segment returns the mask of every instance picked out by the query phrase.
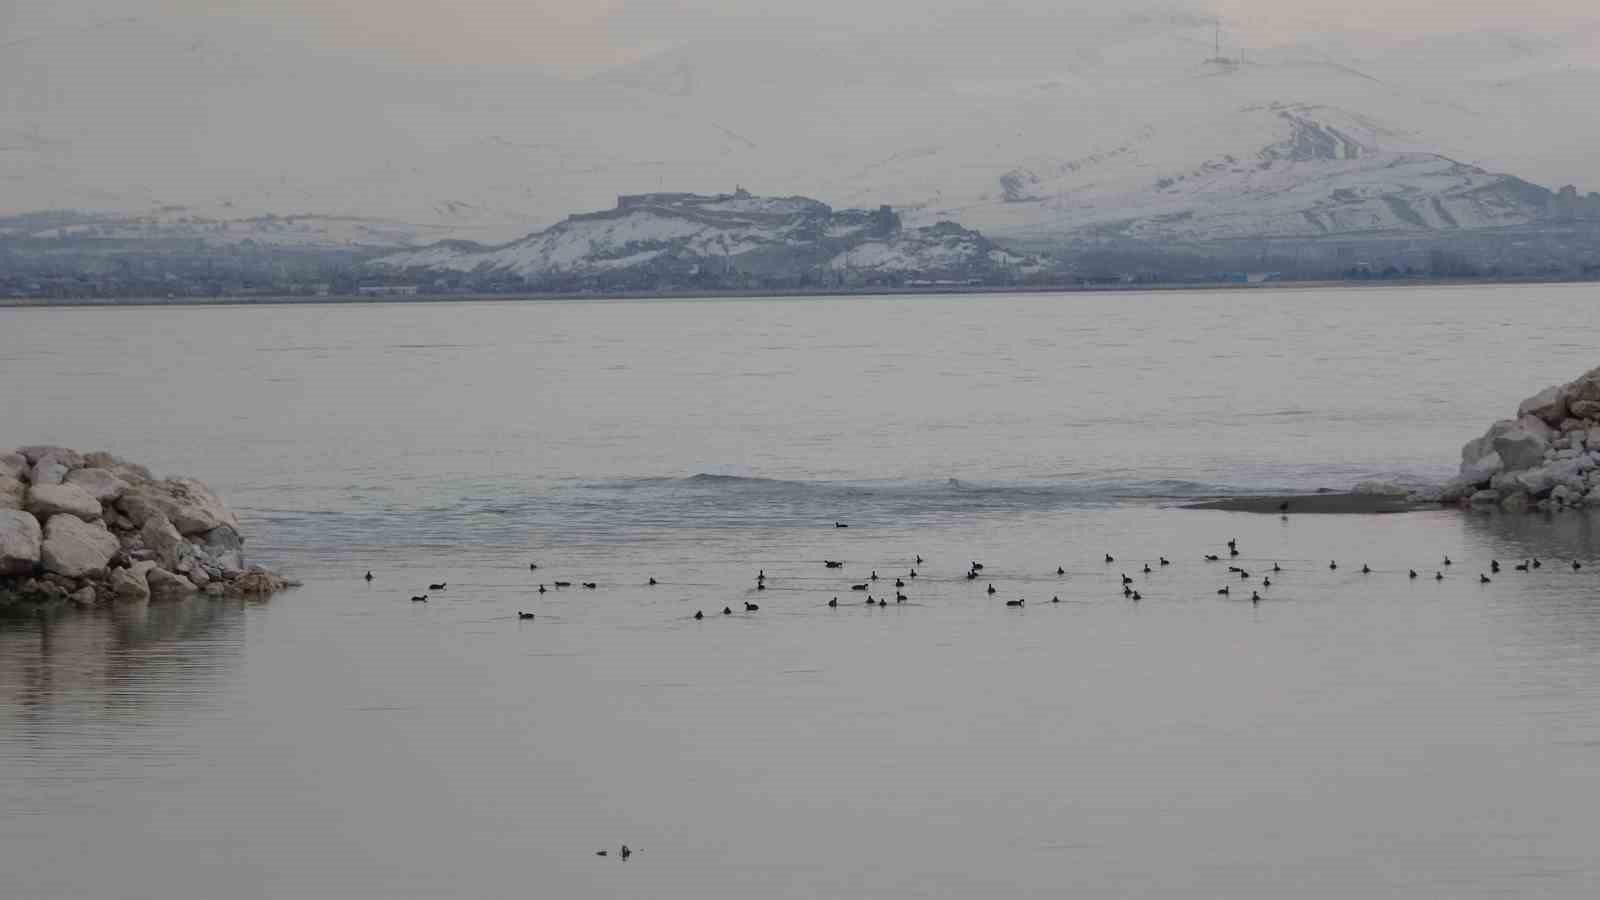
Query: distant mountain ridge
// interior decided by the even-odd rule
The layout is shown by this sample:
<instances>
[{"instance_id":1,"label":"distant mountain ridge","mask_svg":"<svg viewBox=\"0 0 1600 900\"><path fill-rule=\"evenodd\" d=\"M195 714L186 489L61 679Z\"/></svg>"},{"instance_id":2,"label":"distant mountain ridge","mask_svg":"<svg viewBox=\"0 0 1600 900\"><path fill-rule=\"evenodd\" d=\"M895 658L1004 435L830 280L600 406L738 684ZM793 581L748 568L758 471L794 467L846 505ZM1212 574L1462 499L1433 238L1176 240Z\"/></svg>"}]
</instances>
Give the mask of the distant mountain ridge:
<instances>
[{"instance_id":1,"label":"distant mountain ridge","mask_svg":"<svg viewBox=\"0 0 1600 900\"><path fill-rule=\"evenodd\" d=\"M552 227L499 247L452 241L381 257L369 264L375 269L396 273L456 273L487 277L511 277L549 286L591 283L658 287L663 283L733 283L744 277L764 282L857 283L874 279L992 281L999 275L1036 266L1032 259L1000 249L980 234L947 221L919 228L904 228L898 215L885 205L875 210L838 210L806 197L759 197L741 189L730 194L657 193L621 196L612 210L573 215Z\"/></svg>"}]
</instances>

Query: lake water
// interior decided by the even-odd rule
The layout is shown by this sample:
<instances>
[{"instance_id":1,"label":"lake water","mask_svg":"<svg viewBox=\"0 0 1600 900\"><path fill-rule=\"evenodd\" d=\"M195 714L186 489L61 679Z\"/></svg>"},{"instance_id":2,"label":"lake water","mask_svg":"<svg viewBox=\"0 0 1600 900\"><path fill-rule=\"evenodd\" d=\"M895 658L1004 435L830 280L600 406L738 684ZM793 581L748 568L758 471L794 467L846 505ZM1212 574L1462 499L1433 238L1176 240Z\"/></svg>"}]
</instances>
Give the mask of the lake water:
<instances>
[{"instance_id":1,"label":"lake water","mask_svg":"<svg viewBox=\"0 0 1600 900\"><path fill-rule=\"evenodd\" d=\"M212 483L243 515L253 556L306 582L270 600L126 608L0 623L0 898L685 897L1593 898L1600 882L1600 518L1424 512L1399 516L1269 517L1176 509L1186 497L1448 478L1461 445L1534 391L1599 365L1600 290L1589 286L1035 296L0 310L1 445L48 442L115 453ZM1249 583L1201 559L1236 537ZM1479 585L1490 558L1550 562ZM880 609L849 587L877 570ZM598 589L535 590L556 580L597 581ZM925 558L897 605L892 580ZM1265 603L1243 602L1276 562ZM407 598L445 580L426 605ZM1122 598L1125 572L1144 600Z\"/></svg>"}]
</instances>

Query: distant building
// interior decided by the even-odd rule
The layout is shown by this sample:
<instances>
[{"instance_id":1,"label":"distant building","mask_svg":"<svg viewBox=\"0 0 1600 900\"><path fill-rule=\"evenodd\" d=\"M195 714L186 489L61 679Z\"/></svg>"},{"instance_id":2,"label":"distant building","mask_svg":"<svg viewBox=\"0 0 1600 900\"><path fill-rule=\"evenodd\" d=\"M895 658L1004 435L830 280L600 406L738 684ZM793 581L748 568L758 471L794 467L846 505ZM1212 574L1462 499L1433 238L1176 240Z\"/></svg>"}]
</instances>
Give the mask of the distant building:
<instances>
[{"instance_id":1,"label":"distant building","mask_svg":"<svg viewBox=\"0 0 1600 900\"><path fill-rule=\"evenodd\" d=\"M420 292L420 287L415 285L371 285L367 286L358 286L357 293L361 296L417 296Z\"/></svg>"}]
</instances>

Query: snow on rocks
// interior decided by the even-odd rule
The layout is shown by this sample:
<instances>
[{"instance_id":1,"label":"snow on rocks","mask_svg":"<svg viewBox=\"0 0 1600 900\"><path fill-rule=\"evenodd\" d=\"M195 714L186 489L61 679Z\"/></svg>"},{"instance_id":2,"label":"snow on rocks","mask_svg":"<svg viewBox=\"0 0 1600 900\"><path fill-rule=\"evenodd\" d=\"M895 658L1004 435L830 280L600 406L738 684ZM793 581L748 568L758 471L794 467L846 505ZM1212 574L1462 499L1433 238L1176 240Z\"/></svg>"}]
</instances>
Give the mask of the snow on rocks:
<instances>
[{"instance_id":1,"label":"snow on rocks","mask_svg":"<svg viewBox=\"0 0 1600 900\"><path fill-rule=\"evenodd\" d=\"M18 603L70 602L81 607L116 602L183 600L201 593L213 597L269 594L292 584L276 574L246 565L237 516L205 484L191 478L157 479L147 469L105 453L80 454L67 448L39 445L0 454L0 607Z\"/></svg>"},{"instance_id":2,"label":"snow on rocks","mask_svg":"<svg viewBox=\"0 0 1600 900\"><path fill-rule=\"evenodd\" d=\"M1517 418L1495 422L1484 435L1464 444L1459 475L1441 489L1441 500L1478 507L1496 505L1508 511L1548 510L1586 505L1600 505L1600 367L1567 384L1548 387L1519 404Z\"/></svg>"}]
</instances>

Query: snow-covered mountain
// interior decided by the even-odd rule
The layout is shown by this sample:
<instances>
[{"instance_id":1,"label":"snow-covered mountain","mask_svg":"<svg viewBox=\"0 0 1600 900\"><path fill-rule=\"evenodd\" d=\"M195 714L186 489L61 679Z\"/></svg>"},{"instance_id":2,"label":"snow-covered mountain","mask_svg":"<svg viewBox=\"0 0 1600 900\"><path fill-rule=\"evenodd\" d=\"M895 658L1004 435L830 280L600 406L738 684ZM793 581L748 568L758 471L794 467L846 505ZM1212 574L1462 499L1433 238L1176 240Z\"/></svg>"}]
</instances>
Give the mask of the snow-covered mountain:
<instances>
[{"instance_id":1,"label":"snow-covered mountain","mask_svg":"<svg viewBox=\"0 0 1600 900\"><path fill-rule=\"evenodd\" d=\"M999 249L977 233L949 223L905 230L892 210L836 210L804 197L767 198L740 191L723 195L649 194L620 197L614 209L572 216L552 227L498 248L454 241L385 256L370 264L378 269L399 273L467 273L483 276L508 276L549 284L565 278L569 281L644 277L654 284L675 278L724 279L733 275L786 279L869 279L876 276L938 280L992 280L998 271L1019 271L1033 265L1032 260Z\"/></svg>"},{"instance_id":2,"label":"snow-covered mountain","mask_svg":"<svg viewBox=\"0 0 1600 900\"><path fill-rule=\"evenodd\" d=\"M18 37L0 58L0 215L51 209L103 213L152 235L209 229L224 240L285 240L338 246L381 240L419 246L445 238L506 242L623 195L688 189L712 194L742 183L764 194L801 194L840 206L892 205L910 227L950 220L993 237L1065 242L1110 236L1194 240L1346 234L1413 234L1537 223L1550 201L1538 185L1600 190L1600 117L1586 112L1600 89L1600 29L1586 25L1548 36L1485 31L1420 41L1378 33L1324 32L1311 39L1225 29L1220 50L1210 11L1185 2L1146 3L1129 8L1032 13L1006 4L879 30L769 32L741 39L693 38L640 61L578 81L521 71L405 68L316 51L227 20L196 20L184 28L134 19Z\"/></svg>"}]
</instances>

